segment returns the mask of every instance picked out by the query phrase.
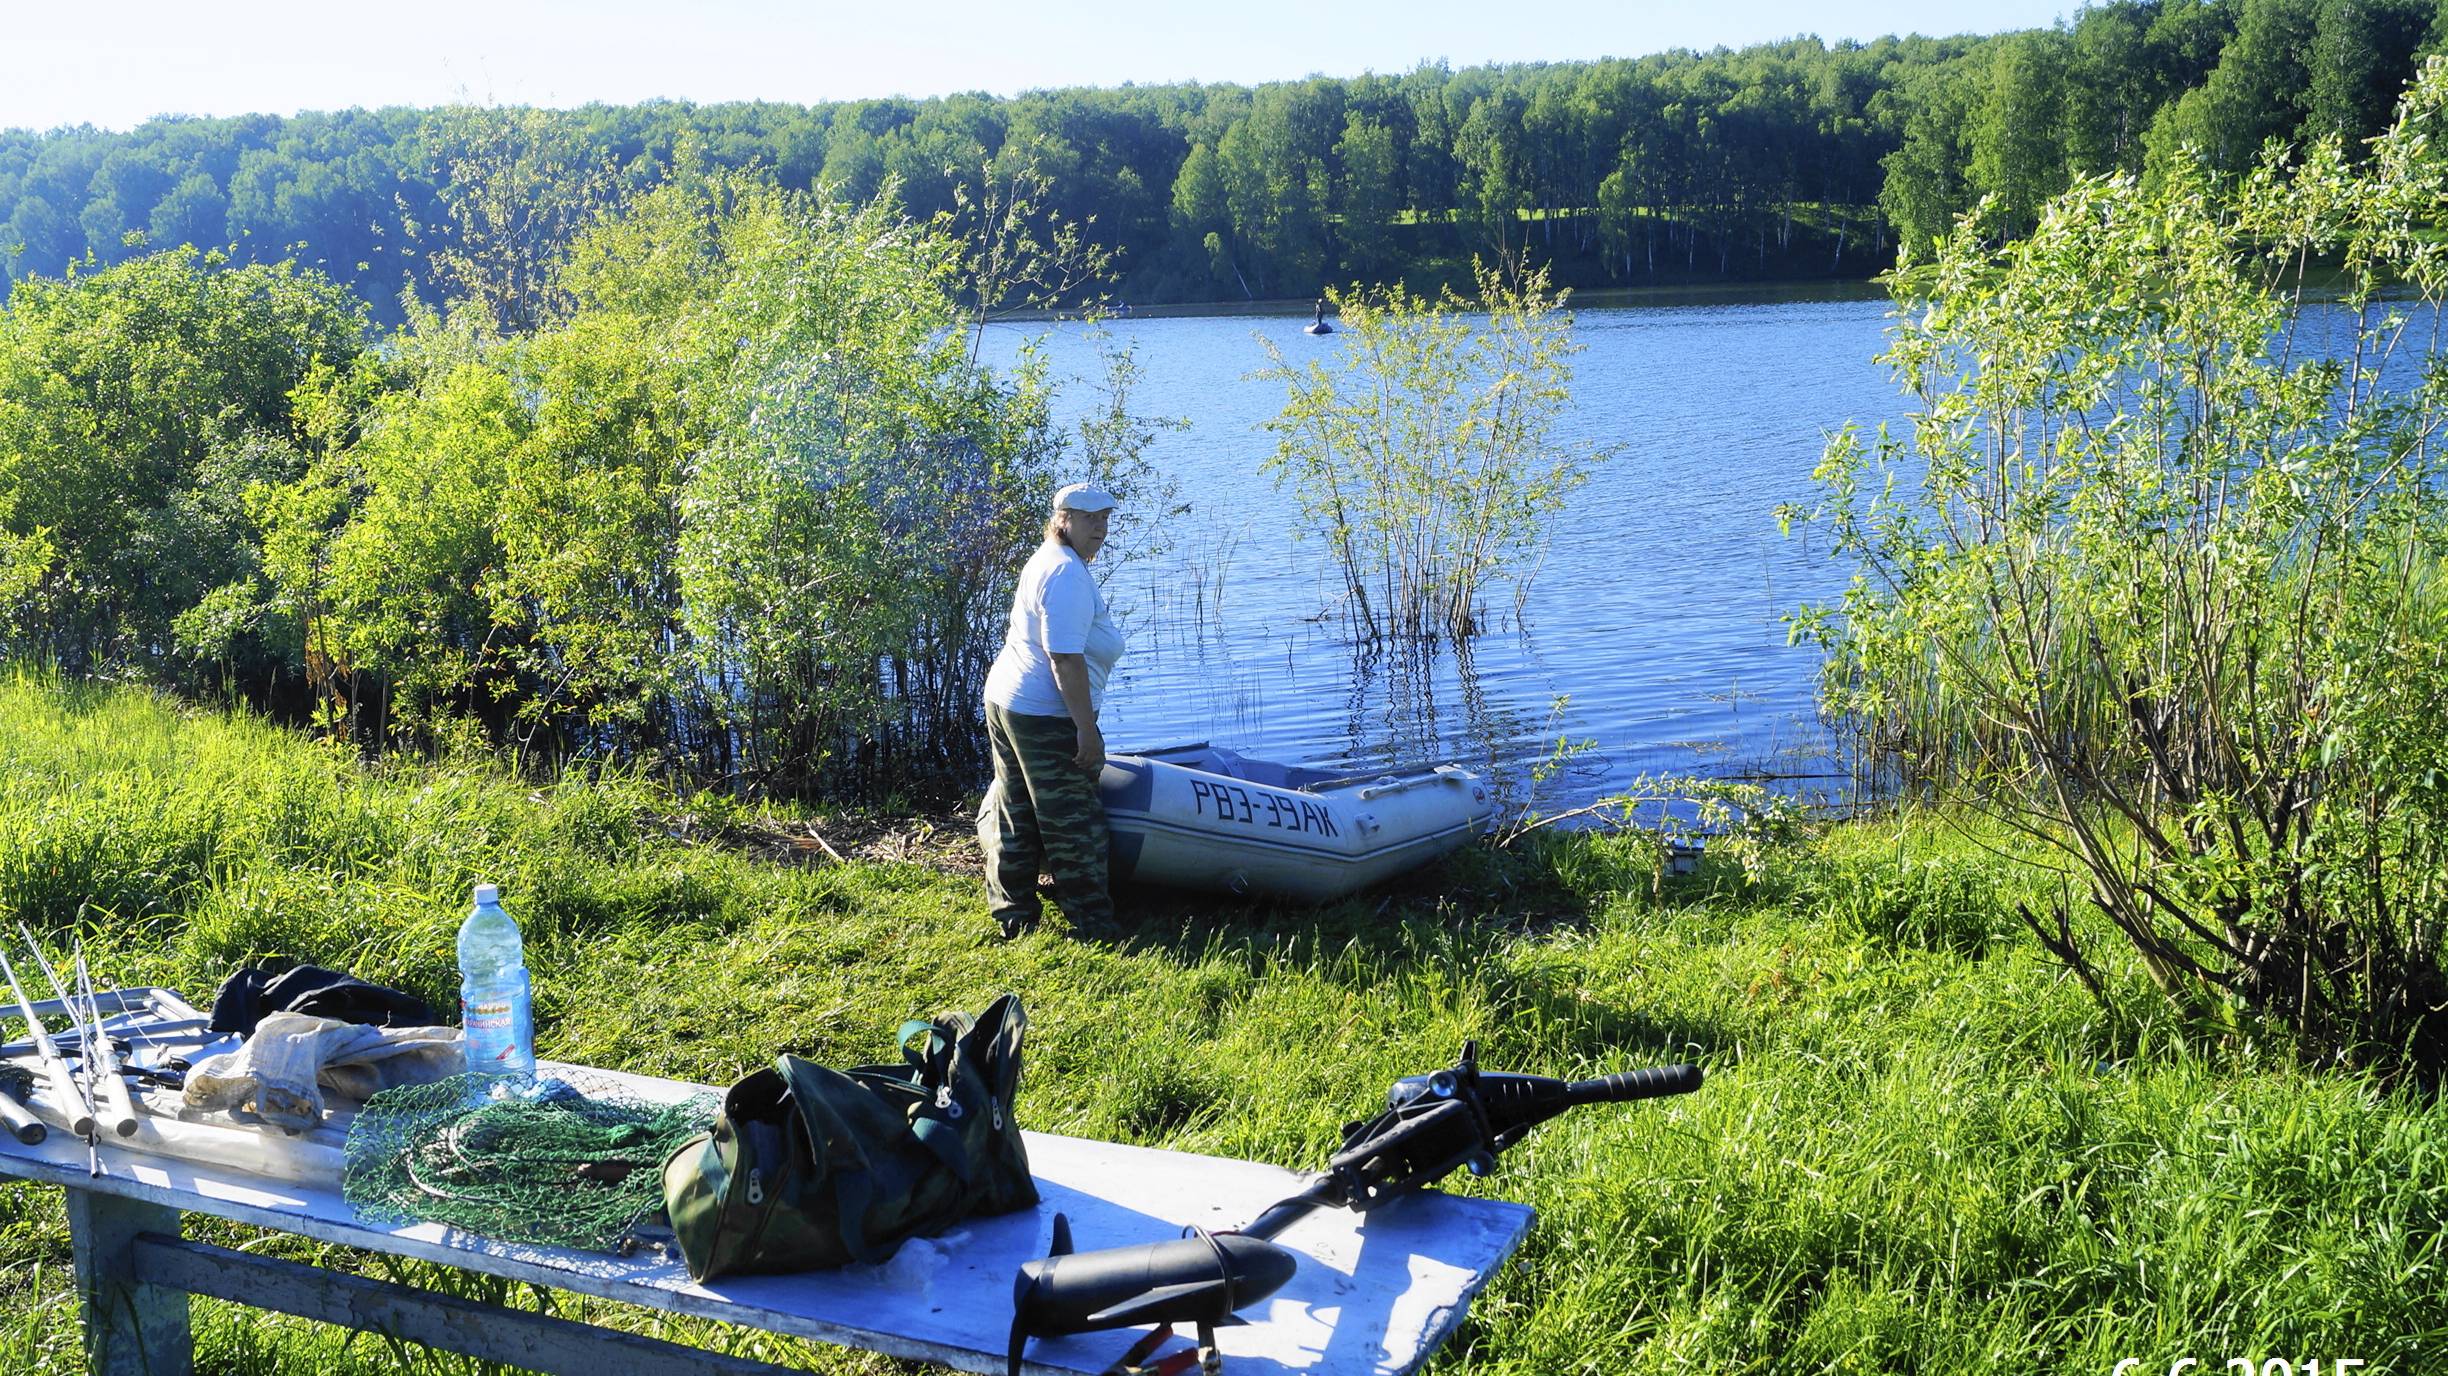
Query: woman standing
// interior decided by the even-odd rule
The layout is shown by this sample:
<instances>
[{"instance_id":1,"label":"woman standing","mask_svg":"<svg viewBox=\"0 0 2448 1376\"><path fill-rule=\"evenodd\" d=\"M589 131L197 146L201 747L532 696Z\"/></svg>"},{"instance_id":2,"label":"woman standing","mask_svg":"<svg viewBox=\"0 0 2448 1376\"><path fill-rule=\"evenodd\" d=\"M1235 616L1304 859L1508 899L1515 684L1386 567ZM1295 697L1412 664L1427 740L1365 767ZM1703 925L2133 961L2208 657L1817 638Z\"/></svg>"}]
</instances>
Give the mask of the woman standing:
<instances>
[{"instance_id":1,"label":"woman standing","mask_svg":"<svg viewBox=\"0 0 2448 1376\"><path fill-rule=\"evenodd\" d=\"M991 910L1007 938L1034 926L1042 914L1035 883L1041 867L1053 877L1053 892L1075 932L1108 934L1115 924L1108 886L1108 827L1096 787L1106 753L1097 718L1105 684L1125 645L1088 567L1104 546L1115 498L1097 483L1076 483L1057 491L1045 539L1020 573L1005 641L985 683L985 718L995 777L978 818Z\"/></svg>"}]
</instances>

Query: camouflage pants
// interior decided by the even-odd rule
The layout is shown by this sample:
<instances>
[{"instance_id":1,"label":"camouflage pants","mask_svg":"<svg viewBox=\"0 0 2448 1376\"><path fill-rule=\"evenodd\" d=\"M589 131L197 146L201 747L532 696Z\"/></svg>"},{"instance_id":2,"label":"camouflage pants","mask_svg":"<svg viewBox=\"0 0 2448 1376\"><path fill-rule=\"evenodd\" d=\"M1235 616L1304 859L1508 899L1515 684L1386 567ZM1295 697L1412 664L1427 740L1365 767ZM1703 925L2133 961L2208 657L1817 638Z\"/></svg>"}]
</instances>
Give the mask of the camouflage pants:
<instances>
[{"instance_id":1,"label":"camouflage pants","mask_svg":"<svg viewBox=\"0 0 2448 1376\"><path fill-rule=\"evenodd\" d=\"M1041 909L1035 885L1041 867L1052 876L1055 897L1074 927L1088 933L1112 926L1113 908L1108 888L1108 825L1094 779L1077 767L1078 730L1069 718L1014 714L990 702L984 707L995 776L978 814L977 829L987 862L986 880L992 913L1007 934L1015 934L1038 921Z\"/></svg>"}]
</instances>

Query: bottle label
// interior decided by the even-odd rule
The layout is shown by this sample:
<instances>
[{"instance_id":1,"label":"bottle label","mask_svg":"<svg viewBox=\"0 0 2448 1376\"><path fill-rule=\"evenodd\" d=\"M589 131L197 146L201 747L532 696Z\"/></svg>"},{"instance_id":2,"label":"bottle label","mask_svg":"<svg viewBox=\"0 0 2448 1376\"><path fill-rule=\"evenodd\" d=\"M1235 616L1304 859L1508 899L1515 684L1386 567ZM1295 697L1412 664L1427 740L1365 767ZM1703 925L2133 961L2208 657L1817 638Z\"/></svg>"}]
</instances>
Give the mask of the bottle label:
<instances>
[{"instance_id":1,"label":"bottle label","mask_svg":"<svg viewBox=\"0 0 2448 1376\"><path fill-rule=\"evenodd\" d=\"M522 968L507 987L495 986L479 991L463 990L461 1003L463 1039L470 1071L497 1073L527 1073L533 1066L531 1018L527 975Z\"/></svg>"}]
</instances>

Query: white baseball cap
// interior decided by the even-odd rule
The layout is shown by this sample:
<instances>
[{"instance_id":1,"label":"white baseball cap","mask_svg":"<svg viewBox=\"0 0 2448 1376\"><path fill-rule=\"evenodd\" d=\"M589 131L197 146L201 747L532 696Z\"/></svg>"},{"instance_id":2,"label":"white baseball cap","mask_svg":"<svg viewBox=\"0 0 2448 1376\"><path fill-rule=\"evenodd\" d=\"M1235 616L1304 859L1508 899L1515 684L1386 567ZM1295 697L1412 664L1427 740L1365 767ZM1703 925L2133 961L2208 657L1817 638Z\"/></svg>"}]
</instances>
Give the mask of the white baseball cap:
<instances>
[{"instance_id":1,"label":"white baseball cap","mask_svg":"<svg viewBox=\"0 0 2448 1376\"><path fill-rule=\"evenodd\" d=\"M1107 511L1116 507L1116 500L1106 488L1094 482L1082 482L1064 486L1055 493L1052 507L1056 511L1070 510L1088 513Z\"/></svg>"}]
</instances>

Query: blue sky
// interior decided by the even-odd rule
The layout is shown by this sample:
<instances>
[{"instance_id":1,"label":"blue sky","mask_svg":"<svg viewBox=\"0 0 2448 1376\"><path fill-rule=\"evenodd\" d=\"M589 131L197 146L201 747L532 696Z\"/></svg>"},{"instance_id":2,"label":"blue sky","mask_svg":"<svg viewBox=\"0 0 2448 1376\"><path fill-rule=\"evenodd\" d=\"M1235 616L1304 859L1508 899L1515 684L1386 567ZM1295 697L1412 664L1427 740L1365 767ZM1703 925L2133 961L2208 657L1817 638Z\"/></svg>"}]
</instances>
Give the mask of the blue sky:
<instances>
[{"instance_id":1,"label":"blue sky","mask_svg":"<svg viewBox=\"0 0 2448 1376\"><path fill-rule=\"evenodd\" d=\"M1137 0L861 0L709 0L652 4L628 0L423 0L405 5L349 0L230 0L218 5L152 0L0 0L0 127L46 128L83 122L121 130L159 113L218 115L454 101L561 106L597 101L770 99L802 103L884 96L1191 80L1250 83L1319 74L1404 71L1422 62L1571 60L1747 44L1812 33L1832 41L1901 32L1940 34L2048 26L2078 8L2058 0L1999 0L1976 6L1927 0L1724 0L1699 4L1549 0L1509 5L1477 0Z\"/></svg>"}]
</instances>

